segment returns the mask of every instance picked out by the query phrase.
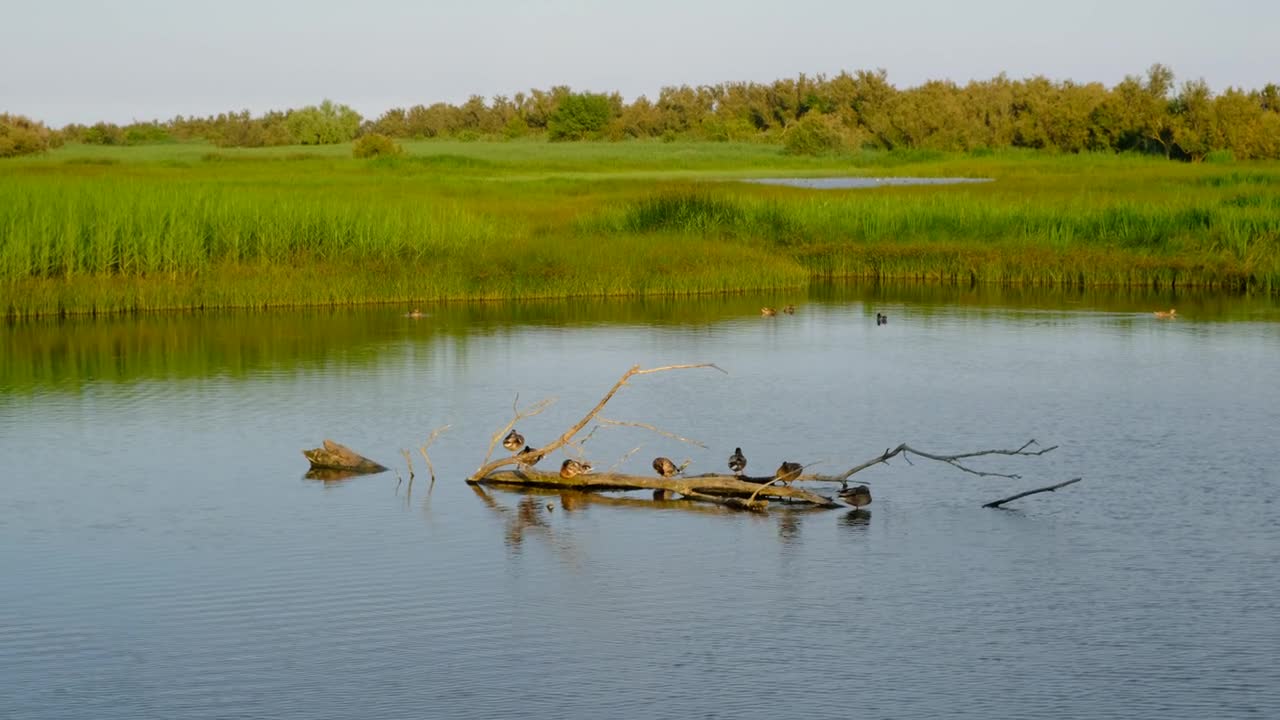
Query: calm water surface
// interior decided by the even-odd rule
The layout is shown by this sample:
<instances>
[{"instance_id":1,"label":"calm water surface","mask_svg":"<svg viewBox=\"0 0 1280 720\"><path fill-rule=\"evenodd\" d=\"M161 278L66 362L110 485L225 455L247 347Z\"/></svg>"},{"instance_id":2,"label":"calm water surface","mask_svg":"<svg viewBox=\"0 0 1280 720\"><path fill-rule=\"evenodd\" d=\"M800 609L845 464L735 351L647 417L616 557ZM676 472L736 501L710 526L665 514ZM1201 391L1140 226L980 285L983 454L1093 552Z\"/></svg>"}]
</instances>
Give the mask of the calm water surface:
<instances>
[{"instance_id":1,"label":"calm water surface","mask_svg":"<svg viewBox=\"0 0 1280 720\"><path fill-rule=\"evenodd\" d=\"M910 288L820 288L805 294L657 301L444 306L415 321L400 308L156 316L0 326L0 447L6 462L0 502L0 718L705 717L1273 717L1280 704L1280 480L1280 307L1265 299ZM628 366L712 360L729 372L695 371L638 378L607 409L608 418L648 422L707 443L707 451L632 429L600 430L586 448L599 467L643 446L624 466L645 473L654 454L693 459L693 470L716 470L739 444L756 470L786 459L848 467L900 442L943 452L1016 446L1031 438L1062 447L1045 457L974 461L981 468L1024 475L1020 480L979 477L921 459L866 471L876 497L868 512L775 510L762 517L637 498L475 491L462 482L513 405L554 395L558 404L519 427L537 445L576 420ZM332 436L405 473L401 455L446 422L453 426L432 449L438 481L430 488L419 456L413 493L392 472L333 484L305 479L301 450ZM1085 482L992 512L981 502L1079 476ZM759 318L760 305L797 304L797 315ZM1183 319L1157 322L1149 311L1176 304Z\"/></svg>"}]
</instances>

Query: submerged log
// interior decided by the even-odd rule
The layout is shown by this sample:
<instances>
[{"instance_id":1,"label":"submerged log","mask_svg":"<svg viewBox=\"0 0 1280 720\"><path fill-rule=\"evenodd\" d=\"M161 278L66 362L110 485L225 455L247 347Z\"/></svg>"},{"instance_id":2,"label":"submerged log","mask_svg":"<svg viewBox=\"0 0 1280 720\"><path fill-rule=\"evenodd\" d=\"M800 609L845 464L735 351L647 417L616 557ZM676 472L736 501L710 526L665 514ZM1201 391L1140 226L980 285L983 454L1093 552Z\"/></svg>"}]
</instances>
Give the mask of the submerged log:
<instances>
[{"instance_id":1,"label":"submerged log","mask_svg":"<svg viewBox=\"0 0 1280 720\"><path fill-rule=\"evenodd\" d=\"M558 474L532 470L518 471L496 471L468 481L474 484L555 488L569 488L585 491L607 491L646 490L672 492L688 498L713 502L740 509L761 510L766 508L768 499L808 503L825 507L836 507L837 503L831 498L797 487L782 485L763 485L733 476L712 474L688 477L667 478L631 475L619 473L591 473L565 478Z\"/></svg>"},{"instance_id":2,"label":"submerged log","mask_svg":"<svg viewBox=\"0 0 1280 720\"><path fill-rule=\"evenodd\" d=\"M349 448L326 438L322 447L309 450L303 450L302 454L309 460L313 469L322 470L340 470L349 472L366 474L386 471L388 468L353 451Z\"/></svg>"}]
</instances>

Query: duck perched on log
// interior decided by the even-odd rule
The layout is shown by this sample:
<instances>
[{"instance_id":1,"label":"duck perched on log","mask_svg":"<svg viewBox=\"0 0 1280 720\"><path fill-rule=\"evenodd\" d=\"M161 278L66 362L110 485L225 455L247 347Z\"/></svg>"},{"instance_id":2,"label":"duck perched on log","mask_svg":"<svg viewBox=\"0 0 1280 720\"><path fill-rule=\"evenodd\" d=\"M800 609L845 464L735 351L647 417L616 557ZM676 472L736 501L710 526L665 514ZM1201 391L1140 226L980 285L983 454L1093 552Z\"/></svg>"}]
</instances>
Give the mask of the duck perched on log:
<instances>
[{"instance_id":1,"label":"duck perched on log","mask_svg":"<svg viewBox=\"0 0 1280 720\"><path fill-rule=\"evenodd\" d=\"M774 479L789 485L793 481L799 477L804 467L799 463L784 461L775 472Z\"/></svg>"},{"instance_id":2,"label":"duck perched on log","mask_svg":"<svg viewBox=\"0 0 1280 720\"><path fill-rule=\"evenodd\" d=\"M543 459L543 454L536 452L536 449L526 445L518 455L519 464L526 467L531 467L535 465Z\"/></svg>"},{"instance_id":3,"label":"duck perched on log","mask_svg":"<svg viewBox=\"0 0 1280 720\"><path fill-rule=\"evenodd\" d=\"M837 494L841 500L855 508L859 508L870 504L872 501L870 490L866 485L859 485L854 487L841 489Z\"/></svg>"},{"instance_id":4,"label":"duck perched on log","mask_svg":"<svg viewBox=\"0 0 1280 720\"><path fill-rule=\"evenodd\" d=\"M736 475L741 475L745 469L747 461L739 446L728 459L728 468Z\"/></svg>"},{"instance_id":5,"label":"duck perched on log","mask_svg":"<svg viewBox=\"0 0 1280 720\"><path fill-rule=\"evenodd\" d=\"M513 453L520 452L522 448L527 448L525 438L513 428L503 441L502 446Z\"/></svg>"},{"instance_id":6,"label":"duck perched on log","mask_svg":"<svg viewBox=\"0 0 1280 720\"><path fill-rule=\"evenodd\" d=\"M589 473L592 469L592 465L588 462L581 462L571 459L566 459L562 464L559 474L563 478L567 479L575 477L579 475Z\"/></svg>"},{"instance_id":7,"label":"duck perched on log","mask_svg":"<svg viewBox=\"0 0 1280 720\"><path fill-rule=\"evenodd\" d=\"M660 477L669 478L675 476L680 470L671 459L664 457L658 457L653 460L652 466Z\"/></svg>"}]
</instances>

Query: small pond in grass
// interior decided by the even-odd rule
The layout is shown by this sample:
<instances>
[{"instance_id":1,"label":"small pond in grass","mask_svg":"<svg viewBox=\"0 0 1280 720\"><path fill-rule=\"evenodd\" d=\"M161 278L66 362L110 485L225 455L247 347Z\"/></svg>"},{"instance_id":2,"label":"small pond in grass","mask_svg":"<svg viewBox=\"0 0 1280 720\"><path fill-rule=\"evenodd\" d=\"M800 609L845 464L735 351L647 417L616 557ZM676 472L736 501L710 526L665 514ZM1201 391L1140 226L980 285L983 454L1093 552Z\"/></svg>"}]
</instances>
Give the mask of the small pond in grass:
<instances>
[{"instance_id":1,"label":"small pond in grass","mask_svg":"<svg viewBox=\"0 0 1280 720\"><path fill-rule=\"evenodd\" d=\"M923 287L826 287L805 292L689 299L443 305L414 320L400 307L156 315L0 325L0 717L25 720L268 717L290 718L1095 717L1264 717L1280 706L1280 381L1280 309L1271 298ZM728 371L696 370L639 377L617 395L606 417L648 423L706 444L705 450L630 427L599 429L584 447L595 464L645 472L654 454L692 460L691 471L718 470L736 445L756 470L790 459L836 470L903 442L939 453L1015 447L1030 439L1060 447L1043 457L974 459L971 466L1022 478L982 477L918 457L865 471L876 499L864 512L776 509L760 515L649 500L474 490L463 483L513 406L555 396L556 405L518 428L540 444L581 416L628 366L713 361ZM301 451L331 436L399 471L331 483L307 480ZM418 456L412 493L400 454L446 423L452 426L433 446L434 487ZM1085 481L993 512L983 501L1075 477ZM796 315L760 318L760 306L797 305ZM1150 311L1174 306L1180 319L1160 321Z\"/></svg>"},{"instance_id":2,"label":"small pond in grass","mask_svg":"<svg viewBox=\"0 0 1280 720\"><path fill-rule=\"evenodd\" d=\"M993 182L988 178L930 177L822 177L818 178L756 178L744 180L749 183L812 189L853 189L898 186L941 185L968 184Z\"/></svg>"}]
</instances>

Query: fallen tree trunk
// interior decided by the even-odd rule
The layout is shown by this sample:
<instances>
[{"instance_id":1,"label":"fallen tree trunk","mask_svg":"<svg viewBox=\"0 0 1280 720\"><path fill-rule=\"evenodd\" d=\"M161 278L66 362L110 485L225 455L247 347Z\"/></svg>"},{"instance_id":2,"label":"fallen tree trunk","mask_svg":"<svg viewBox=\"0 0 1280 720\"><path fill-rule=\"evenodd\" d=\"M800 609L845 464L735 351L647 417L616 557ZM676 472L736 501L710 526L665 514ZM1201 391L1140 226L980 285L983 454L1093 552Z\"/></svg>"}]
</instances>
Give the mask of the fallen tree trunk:
<instances>
[{"instance_id":1,"label":"fallen tree trunk","mask_svg":"<svg viewBox=\"0 0 1280 720\"><path fill-rule=\"evenodd\" d=\"M322 447L309 450L303 450L302 453L309 461L314 470L338 470L363 474L383 472L388 468L353 451L349 448L326 438Z\"/></svg>"},{"instance_id":2,"label":"fallen tree trunk","mask_svg":"<svg viewBox=\"0 0 1280 720\"><path fill-rule=\"evenodd\" d=\"M676 493L686 497L749 510L762 510L766 508L768 499L808 503L825 507L837 507L833 499L798 487L773 485L765 486L758 482L750 482L733 476L713 474L689 477L667 478L629 475L620 473L591 473L565 478L558 474L531 470L527 471L498 471L467 481L474 484L555 488L594 491L658 490Z\"/></svg>"}]
</instances>

